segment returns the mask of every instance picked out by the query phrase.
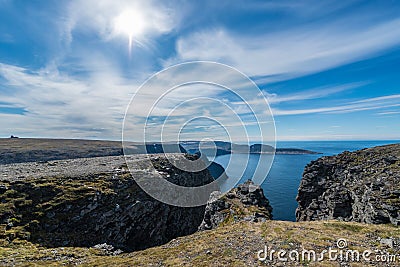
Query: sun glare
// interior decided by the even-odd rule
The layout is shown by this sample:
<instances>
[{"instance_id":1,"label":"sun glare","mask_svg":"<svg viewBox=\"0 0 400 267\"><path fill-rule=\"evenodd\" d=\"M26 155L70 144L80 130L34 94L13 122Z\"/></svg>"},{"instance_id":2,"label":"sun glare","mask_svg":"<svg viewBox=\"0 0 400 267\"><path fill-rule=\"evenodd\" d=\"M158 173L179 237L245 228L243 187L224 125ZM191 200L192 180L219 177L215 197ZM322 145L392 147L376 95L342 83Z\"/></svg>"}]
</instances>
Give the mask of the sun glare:
<instances>
[{"instance_id":1,"label":"sun glare","mask_svg":"<svg viewBox=\"0 0 400 267\"><path fill-rule=\"evenodd\" d=\"M114 25L116 33L121 34L128 36L129 40L129 50L131 49L133 38L136 38L141 35L144 31L146 24L145 26L145 21L143 17L139 12L132 10L127 10L123 12L115 19Z\"/></svg>"}]
</instances>

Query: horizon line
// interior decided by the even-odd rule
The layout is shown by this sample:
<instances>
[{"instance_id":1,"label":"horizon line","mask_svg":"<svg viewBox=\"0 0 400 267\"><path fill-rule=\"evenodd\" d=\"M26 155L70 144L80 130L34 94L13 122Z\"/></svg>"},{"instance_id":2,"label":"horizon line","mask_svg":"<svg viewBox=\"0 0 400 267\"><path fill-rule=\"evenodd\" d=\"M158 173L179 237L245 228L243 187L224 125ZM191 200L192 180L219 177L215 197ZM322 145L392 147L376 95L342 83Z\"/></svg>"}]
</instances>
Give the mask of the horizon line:
<instances>
[{"instance_id":1,"label":"horizon line","mask_svg":"<svg viewBox=\"0 0 400 267\"><path fill-rule=\"evenodd\" d=\"M366 141L395 141L400 142L400 136L398 139L394 138L372 139L301 139L297 140L289 139L280 139L274 141L276 142L322 142L320 141L327 142L335 142ZM123 142L123 140L112 139L90 138L91 137L85 138L75 138L53 137L20 137L14 134L14 137L0 137L0 139L26 139L59 140L77 140L100 141ZM199 142L202 140L183 140L179 141L173 140L168 141L164 141L164 143L173 142L195 142L195 141ZM235 143L233 142L242 143L247 143L247 141L234 141L232 142L224 140L219 140L212 140L218 142L224 142ZM149 140L144 143L161 143L161 140ZM248 143L262 143L262 141L256 140L254 141L248 141ZM142 143L142 141L137 141L125 140L125 142L129 142ZM273 140L263 141L266 142L273 142Z\"/></svg>"}]
</instances>

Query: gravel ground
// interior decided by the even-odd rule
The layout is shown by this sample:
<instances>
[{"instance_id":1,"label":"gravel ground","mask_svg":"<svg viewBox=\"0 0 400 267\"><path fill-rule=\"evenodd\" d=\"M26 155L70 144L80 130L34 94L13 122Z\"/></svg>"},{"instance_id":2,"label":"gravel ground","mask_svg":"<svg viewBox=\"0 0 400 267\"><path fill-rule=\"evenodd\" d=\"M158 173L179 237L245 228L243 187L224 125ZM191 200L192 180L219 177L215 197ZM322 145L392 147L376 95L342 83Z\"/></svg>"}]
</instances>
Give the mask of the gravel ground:
<instances>
[{"instance_id":1,"label":"gravel ground","mask_svg":"<svg viewBox=\"0 0 400 267\"><path fill-rule=\"evenodd\" d=\"M145 165L147 161L147 157L153 158L162 157L160 154L152 155L136 154L125 157L123 156L113 156L60 160L41 162L33 162L9 164L0 165L0 181L8 181L23 180L29 178L40 178L52 176L60 176L68 178L80 178L102 173L126 172L129 170L125 167L127 160L130 164L135 162L139 166L143 164Z\"/></svg>"}]
</instances>

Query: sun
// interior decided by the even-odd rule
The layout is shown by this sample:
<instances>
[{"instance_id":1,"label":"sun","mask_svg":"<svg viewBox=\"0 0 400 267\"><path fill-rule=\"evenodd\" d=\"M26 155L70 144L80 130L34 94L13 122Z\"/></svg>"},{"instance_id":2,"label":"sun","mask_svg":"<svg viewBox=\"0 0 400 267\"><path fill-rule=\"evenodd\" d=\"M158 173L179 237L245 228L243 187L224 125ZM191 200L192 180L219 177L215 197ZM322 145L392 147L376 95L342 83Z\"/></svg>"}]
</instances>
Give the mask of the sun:
<instances>
[{"instance_id":1,"label":"sun","mask_svg":"<svg viewBox=\"0 0 400 267\"><path fill-rule=\"evenodd\" d=\"M128 36L129 40L129 49L131 49L133 38L139 38L140 35L142 35L146 27L146 25L144 17L138 12L132 9L133 10L126 10L116 17L114 21L114 29L117 34L120 34Z\"/></svg>"}]
</instances>

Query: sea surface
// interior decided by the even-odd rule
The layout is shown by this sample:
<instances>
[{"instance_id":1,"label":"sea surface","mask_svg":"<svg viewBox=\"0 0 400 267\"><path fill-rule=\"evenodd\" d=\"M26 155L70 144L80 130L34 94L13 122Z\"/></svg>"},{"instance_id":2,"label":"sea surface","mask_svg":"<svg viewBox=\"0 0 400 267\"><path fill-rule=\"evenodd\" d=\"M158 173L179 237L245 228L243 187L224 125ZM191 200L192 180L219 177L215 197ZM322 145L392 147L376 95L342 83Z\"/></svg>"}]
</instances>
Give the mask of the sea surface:
<instances>
[{"instance_id":1,"label":"sea surface","mask_svg":"<svg viewBox=\"0 0 400 267\"><path fill-rule=\"evenodd\" d=\"M276 148L297 148L311 150L323 154L289 155L275 155L270 171L261 185L267 198L268 198L273 208L273 216L274 220L278 220L295 221L295 211L297 207L296 197L299 184L301 180L304 167L310 162L322 156L326 156L338 154L344 151L352 151L387 144L400 143L400 141L289 141L285 142L278 142ZM240 177L239 184L258 175L255 173L258 162L263 162L263 157L267 160L268 155L249 154L233 154L229 155L224 155L216 157L213 161L225 167L228 177ZM248 160L244 173L238 167Z\"/></svg>"}]
</instances>

